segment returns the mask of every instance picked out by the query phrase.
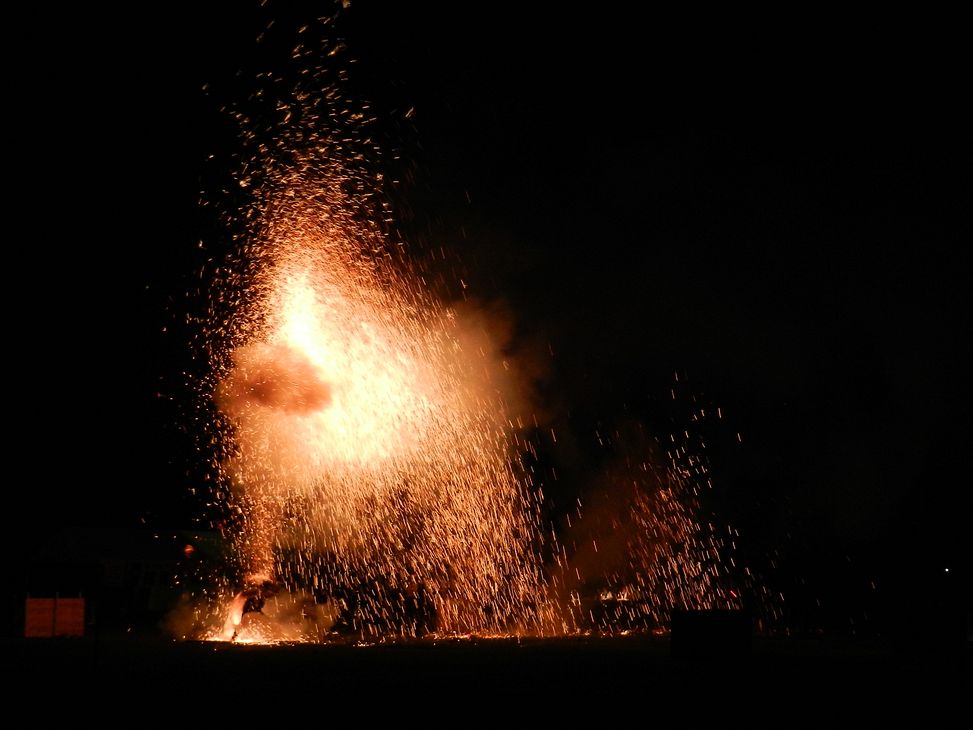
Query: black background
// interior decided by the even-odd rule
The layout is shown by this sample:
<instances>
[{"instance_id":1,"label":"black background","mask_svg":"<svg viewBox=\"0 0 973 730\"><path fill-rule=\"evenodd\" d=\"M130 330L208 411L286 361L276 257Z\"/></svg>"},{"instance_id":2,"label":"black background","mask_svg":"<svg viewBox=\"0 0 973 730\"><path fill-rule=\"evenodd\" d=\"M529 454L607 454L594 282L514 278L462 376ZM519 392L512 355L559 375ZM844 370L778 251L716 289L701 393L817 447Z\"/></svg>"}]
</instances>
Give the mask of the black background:
<instances>
[{"instance_id":1,"label":"black background","mask_svg":"<svg viewBox=\"0 0 973 730\"><path fill-rule=\"evenodd\" d=\"M566 431L576 453L551 460L598 462L592 434L634 419L664 429L662 408L675 374L724 413L724 434L713 447L714 501L724 519L741 527L754 556L775 555L776 581L806 600L861 603L876 579L891 604L938 590L945 570L967 575L968 375L969 116L964 112L963 49L950 18L678 16L619 7L524 12L516 6L472 2L451 9L360 3L342 13L337 25L354 60L348 93L371 101L379 130L408 162L389 163L404 181L392 194L402 235L421 251L442 245L459 257L471 294L513 322L512 352L554 351L536 385L538 410ZM230 171L236 132L219 105L239 100L255 70L272 67L292 43L294 27L333 11L329 4L166 6L130 14L78 10L25 21L8 103L11 204L8 231L11 388L17 407L11 486L19 527L35 532L61 525L196 524L201 502L188 493L206 474L184 372L199 374L185 317L201 308L199 266L226 243L212 214L198 207L199 191ZM585 462L576 480L599 468ZM254 40L275 19L262 44Z\"/></svg>"}]
</instances>

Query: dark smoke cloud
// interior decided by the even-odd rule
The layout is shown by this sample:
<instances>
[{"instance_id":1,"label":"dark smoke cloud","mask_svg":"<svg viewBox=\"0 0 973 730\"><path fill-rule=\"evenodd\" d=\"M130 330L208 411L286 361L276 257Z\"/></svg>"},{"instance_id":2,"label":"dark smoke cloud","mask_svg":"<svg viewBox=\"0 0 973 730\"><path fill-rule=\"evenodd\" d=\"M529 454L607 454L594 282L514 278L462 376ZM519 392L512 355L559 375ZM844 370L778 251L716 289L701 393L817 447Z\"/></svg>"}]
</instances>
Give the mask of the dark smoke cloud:
<instances>
[{"instance_id":1,"label":"dark smoke cloud","mask_svg":"<svg viewBox=\"0 0 973 730\"><path fill-rule=\"evenodd\" d=\"M331 386L319 378L312 363L302 354L284 345L253 343L240 348L233 354L234 368L219 390L217 398L220 409L232 416L238 416L249 406L261 406L294 414L310 413L327 407L332 400Z\"/></svg>"},{"instance_id":2,"label":"dark smoke cloud","mask_svg":"<svg viewBox=\"0 0 973 730\"><path fill-rule=\"evenodd\" d=\"M539 395L540 386L550 377L550 354L540 342L519 334L515 314L507 302L499 299L488 301L469 299L450 305L457 321L461 347L466 351L479 356L478 365L484 369L482 373L491 387L502 399L507 416L521 429L550 421L552 417L552 405Z\"/></svg>"}]
</instances>

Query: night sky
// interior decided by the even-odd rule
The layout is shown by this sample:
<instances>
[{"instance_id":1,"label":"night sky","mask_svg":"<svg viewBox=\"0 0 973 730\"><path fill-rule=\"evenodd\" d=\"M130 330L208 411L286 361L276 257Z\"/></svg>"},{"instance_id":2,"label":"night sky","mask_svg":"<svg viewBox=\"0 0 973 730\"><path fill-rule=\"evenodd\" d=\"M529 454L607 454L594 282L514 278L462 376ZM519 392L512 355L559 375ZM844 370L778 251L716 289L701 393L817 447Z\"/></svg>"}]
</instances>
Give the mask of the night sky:
<instances>
[{"instance_id":1,"label":"night sky","mask_svg":"<svg viewBox=\"0 0 973 730\"><path fill-rule=\"evenodd\" d=\"M562 434L565 445L545 457L582 483L604 460L592 434L634 422L665 431L671 418L670 388L678 372L682 391L721 408L724 418L712 442L713 510L742 530L753 562L782 572L770 580L804 600L853 594L861 604L873 579L902 596L934 589L945 568L965 576L968 569L969 327L968 315L971 151L961 48L949 24L855 18L687 18L593 6L584 14L523 15L516 4L459 3L449 12L355 2L338 22L353 63L349 91L371 102L382 142L404 159L387 163L402 185L391 191L400 235L420 252L441 246L454 254L471 297L510 322L509 353L536 362L536 409ZM201 311L199 238L218 252L227 242L211 212L198 208L199 190L230 174L236 134L219 105L239 99L254 71L273 66L292 44L293 28L325 12L241 3L229 11L165 5L149 18L68 18L39 25L35 67L17 86L15 155L26 162L13 218L28 214L25 270L9 270L8 291L27 286L12 308L26 375L23 440L30 452L24 525L185 525L201 515L188 487L200 486L206 460L196 453L184 372L196 372L185 315ZM277 21L261 45L253 41L272 17Z\"/></svg>"}]
</instances>

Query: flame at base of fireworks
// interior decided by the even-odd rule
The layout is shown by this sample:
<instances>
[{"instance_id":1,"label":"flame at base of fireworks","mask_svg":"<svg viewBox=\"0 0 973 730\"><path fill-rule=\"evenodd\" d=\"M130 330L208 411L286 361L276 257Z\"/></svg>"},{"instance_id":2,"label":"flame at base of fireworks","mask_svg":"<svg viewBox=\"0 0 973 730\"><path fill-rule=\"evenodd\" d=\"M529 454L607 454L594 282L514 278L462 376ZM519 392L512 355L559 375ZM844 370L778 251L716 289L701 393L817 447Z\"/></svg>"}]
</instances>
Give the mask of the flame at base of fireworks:
<instances>
[{"instance_id":1,"label":"flame at base of fireworks","mask_svg":"<svg viewBox=\"0 0 973 730\"><path fill-rule=\"evenodd\" d=\"M269 583L265 582L259 586L252 586L238 594L230 601L225 620L221 629L204 632L201 637L206 640L234 642L244 644L293 643L320 642L328 628L333 622L333 616L329 615L325 607L316 603L311 595L302 593L280 593L276 589L268 590Z\"/></svg>"}]
</instances>

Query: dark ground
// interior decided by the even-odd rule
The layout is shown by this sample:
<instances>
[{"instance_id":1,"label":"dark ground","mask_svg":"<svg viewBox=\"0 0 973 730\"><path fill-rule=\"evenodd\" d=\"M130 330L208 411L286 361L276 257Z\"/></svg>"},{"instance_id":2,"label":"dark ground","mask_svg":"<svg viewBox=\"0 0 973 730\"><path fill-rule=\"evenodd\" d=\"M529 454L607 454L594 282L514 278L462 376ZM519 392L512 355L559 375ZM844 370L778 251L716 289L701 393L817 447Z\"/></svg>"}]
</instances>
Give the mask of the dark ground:
<instances>
[{"instance_id":1,"label":"dark ground","mask_svg":"<svg viewBox=\"0 0 973 730\"><path fill-rule=\"evenodd\" d=\"M16 678L28 688L54 688L56 695L98 698L101 713L109 715L144 698L161 712L197 710L229 717L297 712L296 708L319 708L330 720L353 711L370 720L388 714L410 724L415 722L454 725L456 716L436 712L462 710L463 722L478 723L485 716L506 715L512 720L536 717L577 721L594 713L604 722L632 721L658 711L668 718L696 720L712 715L729 724L792 722L822 713L849 720L921 705L928 719L959 706L969 687L969 653L933 653L914 646L911 651L884 640L756 639L750 653L698 658L672 656L668 637L524 639L438 641L364 646L344 645L245 646L124 637L4 642L4 674L16 667Z\"/></svg>"}]
</instances>

